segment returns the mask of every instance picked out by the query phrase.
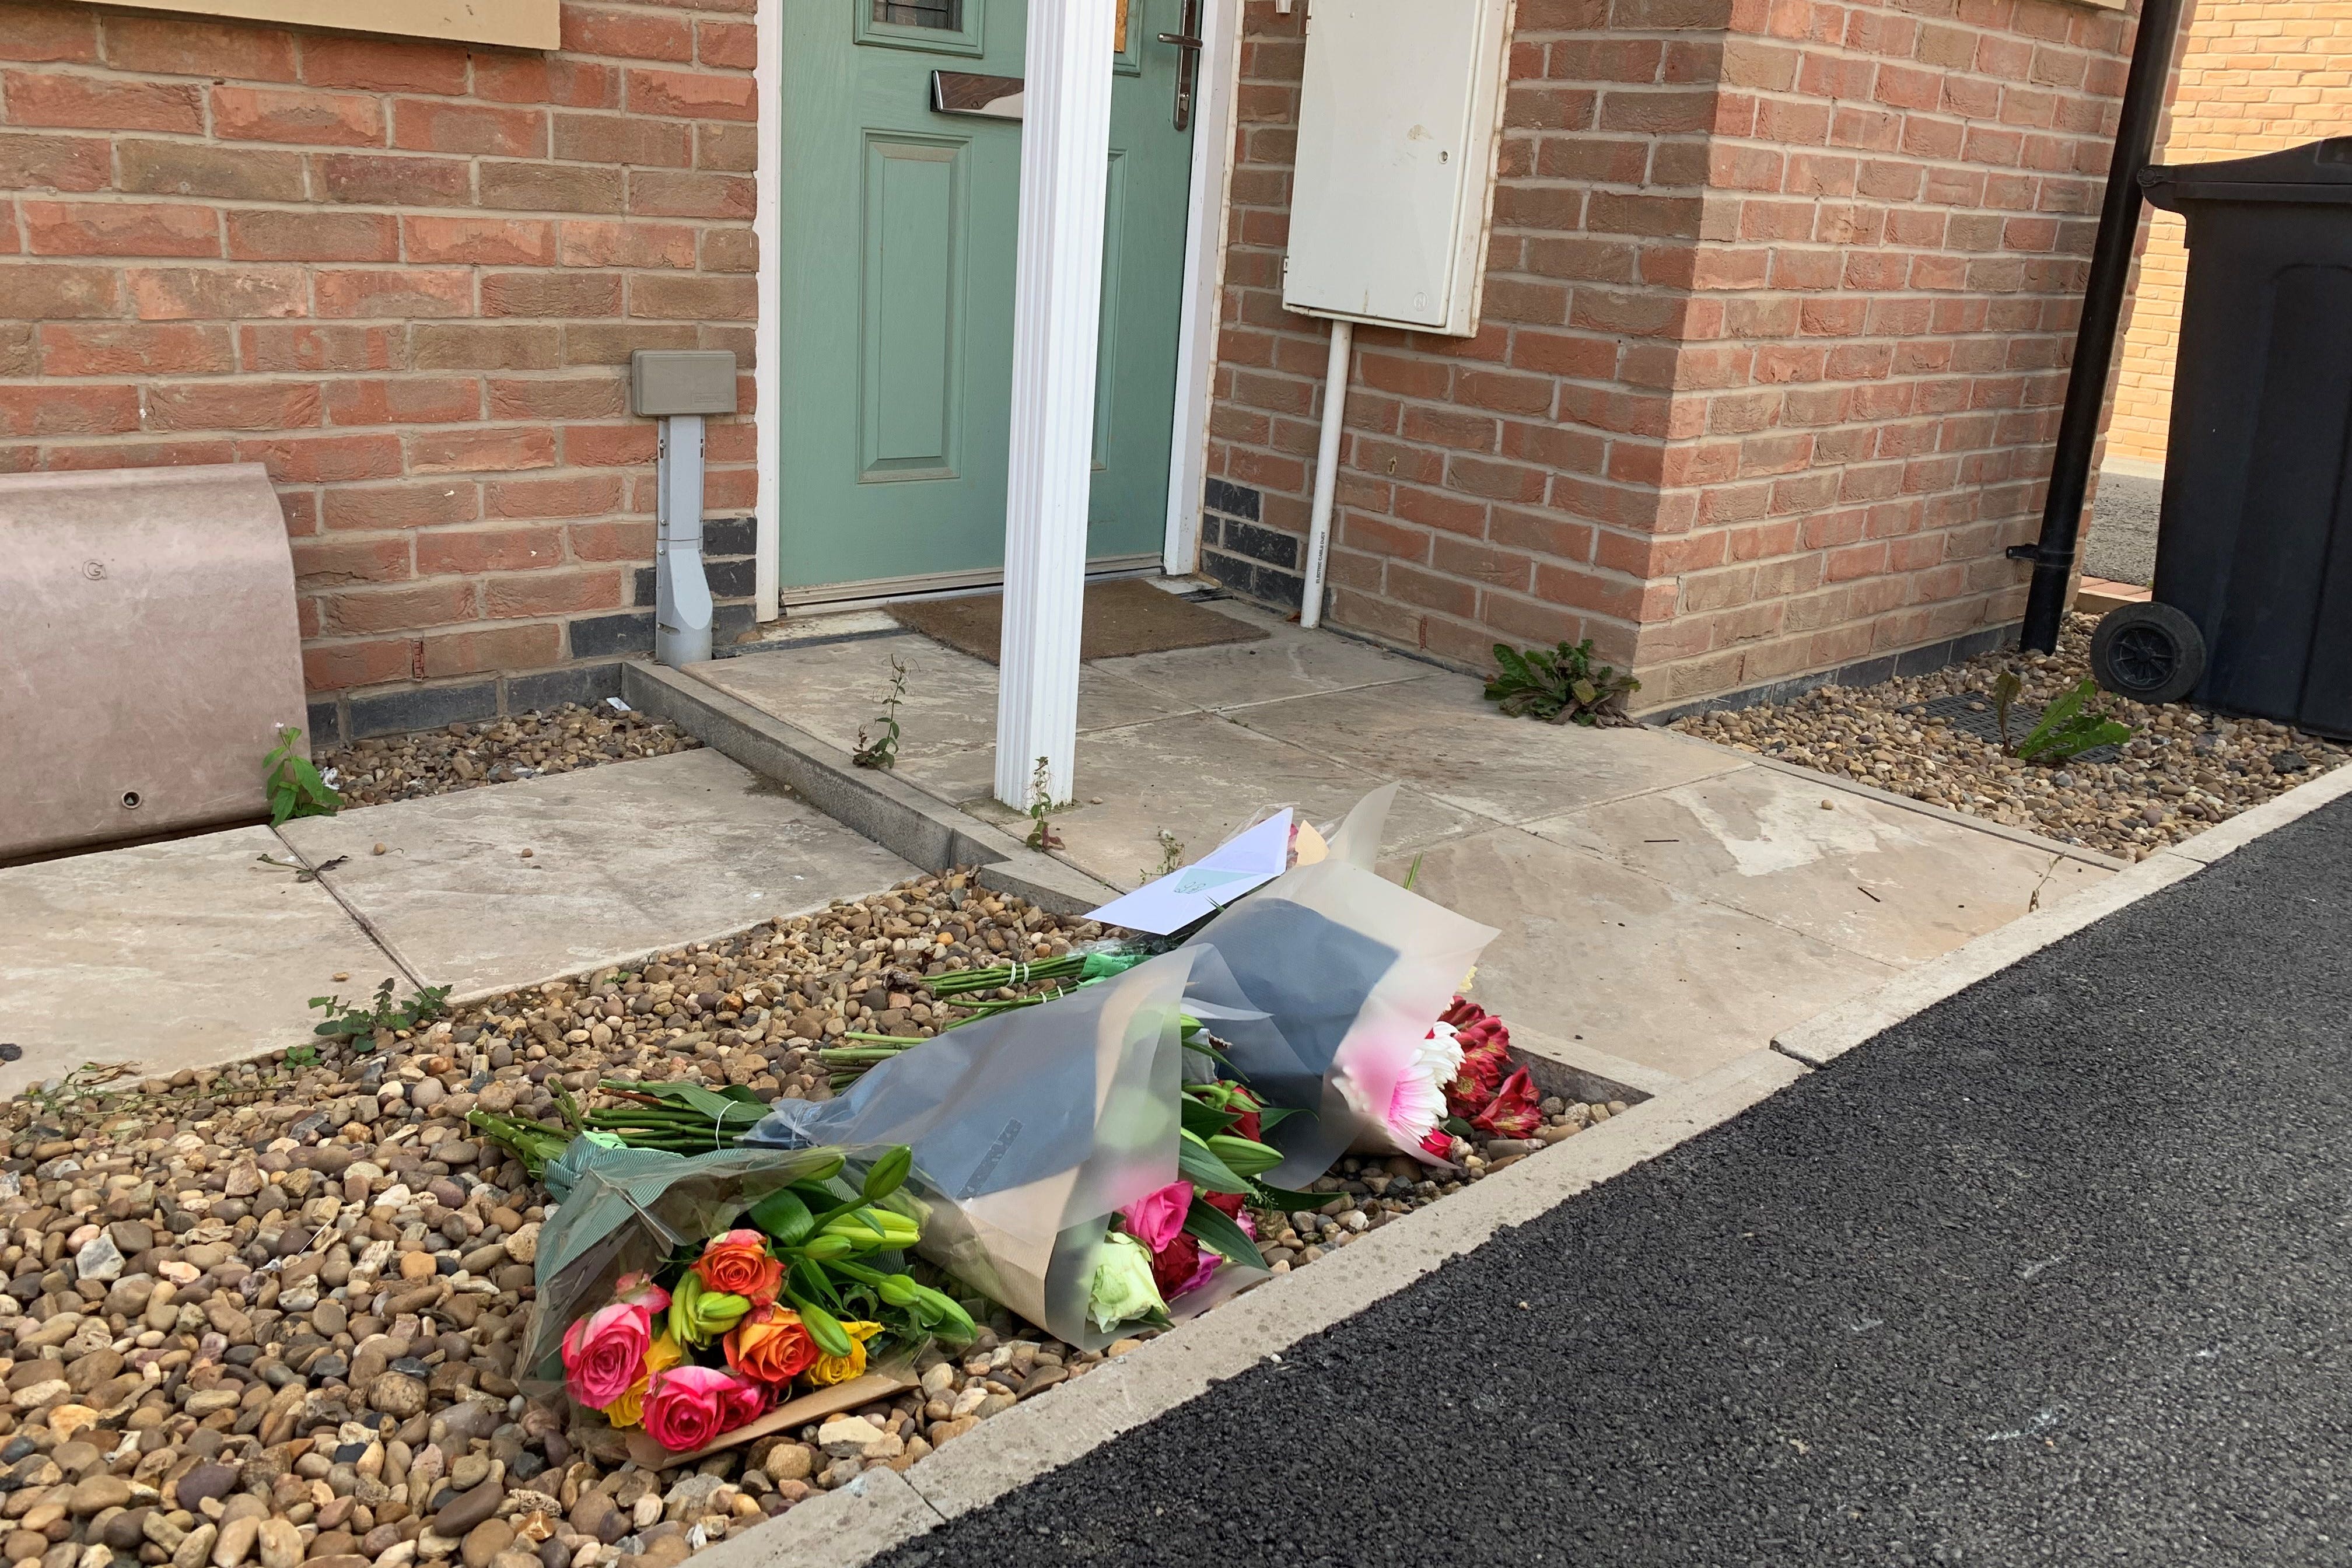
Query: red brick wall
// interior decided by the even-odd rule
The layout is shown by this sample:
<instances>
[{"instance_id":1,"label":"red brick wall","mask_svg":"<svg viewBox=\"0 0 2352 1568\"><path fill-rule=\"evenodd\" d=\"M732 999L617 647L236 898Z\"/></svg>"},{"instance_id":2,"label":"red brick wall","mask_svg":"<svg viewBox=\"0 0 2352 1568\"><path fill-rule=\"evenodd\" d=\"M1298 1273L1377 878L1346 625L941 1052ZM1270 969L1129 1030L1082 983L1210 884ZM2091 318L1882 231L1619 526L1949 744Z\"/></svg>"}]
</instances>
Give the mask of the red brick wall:
<instances>
[{"instance_id":1,"label":"red brick wall","mask_svg":"<svg viewBox=\"0 0 2352 1568\"><path fill-rule=\"evenodd\" d=\"M347 698L355 731L483 714L504 695L518 707L592 689L594 679L564 672L651 642L637 579L653 556L653 424L626 415L625 360L635 347L732 348L749 378L754 300L752 0L563 7L563 50L544 56L25 0L0 4L0 471L257 460L278 483L293 543L309 685ZM709 509L723 513L754 504L750 419L712 426ZM749 594L747 561L719 588Z\"/></svg>"},{"instance_id":2,"label":"red brick wall","mask_svg":"<svg viewBox=\"0 0 2352 1568\"><path fill-rule=\"evenodd\" d=\"M2015 618L2024 574L2001 551L2033 533L2128 40L2121 15L2055 0L1916 0L1903 7L1800 0L1520 0L1482 331L1470 341L1360 332L1331 570L1334 621L1474 666L1492 641L1589 637L1643 677L1642 707L1672 705L1978 634ZM1246 592L1295 601L1324 332L1278 307L1298 41L1297 21L1252 6L1217 403L1203 563Z\"/></svg>"}]
</instances>

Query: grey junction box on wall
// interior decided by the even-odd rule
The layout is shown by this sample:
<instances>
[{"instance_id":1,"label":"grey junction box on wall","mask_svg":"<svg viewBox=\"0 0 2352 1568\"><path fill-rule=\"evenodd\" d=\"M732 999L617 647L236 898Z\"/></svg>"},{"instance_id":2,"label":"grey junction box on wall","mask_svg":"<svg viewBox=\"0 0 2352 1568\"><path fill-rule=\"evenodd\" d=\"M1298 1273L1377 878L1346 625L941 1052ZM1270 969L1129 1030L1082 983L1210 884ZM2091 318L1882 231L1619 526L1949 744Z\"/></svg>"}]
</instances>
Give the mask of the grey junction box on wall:
<instances>
[{"instance_id":1,"label":"grey junction box on wall","mask_svg":"<svg viewBox=\"0 0 2352 1568\"><path fill-rule=\"evenodd\" d=\"M1460 336L1477 332L1512 14L1512 0L1312 0L1307 22L1283 304L1303 313Z\"/></svg>"},{"instance_id":2,"label":"grey junction box on wall","mask_svg":"<svg viewBox=\"0 0 2352 1568\"><path fill-rule=\"evenodd\" d=\"M687 415L732 415L738 411L736 356L729 351L637 350L631 356L631 411L641 418Z\"/></svg>"}]
</instances>

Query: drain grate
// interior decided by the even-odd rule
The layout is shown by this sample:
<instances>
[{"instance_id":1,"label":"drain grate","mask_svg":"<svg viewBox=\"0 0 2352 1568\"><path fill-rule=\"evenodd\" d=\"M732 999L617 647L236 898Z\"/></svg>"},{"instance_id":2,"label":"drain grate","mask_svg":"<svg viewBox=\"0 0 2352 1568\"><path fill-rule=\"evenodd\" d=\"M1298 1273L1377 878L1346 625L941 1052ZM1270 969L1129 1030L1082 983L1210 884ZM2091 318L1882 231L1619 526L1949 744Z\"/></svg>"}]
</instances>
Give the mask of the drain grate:
<instances>
[{"instance_id":1,"label":"drain grate","mask_svg":"<svg viewBox=\"0 0 2352 1568\"><path fill-rule=\"evenodd\" d=\"M1943 721L1950 729L1998 746L2002 741L1994 705L1989 695L1976 692L1944 694L1912 706L1908 711L1919 718ZM2011 732L2021 739L2040 722L2042 709L2021 701L2011 708ZM2097 746L2071 760L2087 763L2105 763L2121 761L2124 754L2117 746Z\"/></svg>"}]
</instances>

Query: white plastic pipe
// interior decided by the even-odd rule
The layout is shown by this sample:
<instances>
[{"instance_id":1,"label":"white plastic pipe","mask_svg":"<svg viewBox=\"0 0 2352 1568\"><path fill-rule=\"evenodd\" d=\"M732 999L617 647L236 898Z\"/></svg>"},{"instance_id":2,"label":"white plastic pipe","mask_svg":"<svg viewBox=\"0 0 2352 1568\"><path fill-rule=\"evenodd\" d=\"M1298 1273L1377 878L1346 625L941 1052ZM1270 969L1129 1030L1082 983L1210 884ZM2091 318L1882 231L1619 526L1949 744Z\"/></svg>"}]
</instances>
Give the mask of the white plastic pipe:
<instances>
[{"instance_id":1,"label":"white plastic pipe","mask_svg":"<svg viewBox=\"0 0 2352 1568\"><path fill-rule=\"evenodd\" d=\"M1307 629L1318 626L1321 616L1352 342L1352 323L1346 320L1333 320L1309 530L1300 623Z\"/></svg>"},{"instance_id":2,"label":"white plastic pipe","mask_svg":"<svg viewBox=\"0 0 2352 1568\"><path fill-rule=\"evenodd\" d=\"M1017 237L1005 558L994 778L996 799L1017 811L1028 808L1040 784L1053 803L1067 801L1075 792L1076 725L1093 450L1116 8L1101 0L1065 0L1031 7L1028 19Z\"/></svg>"},{"instance_id":3,"label":"white plastic pipe","mask_svg":"<svg viewBox=\"0 0 2352 1568\"><path fill-rule=\"evenodd\" d=\"M672 415L659 420L657 471L657 516L656 662L674 667L708 661L712 654L713 606L702 560L704 488L704 417L699 415Z\"/></svg>"}]
</instances>

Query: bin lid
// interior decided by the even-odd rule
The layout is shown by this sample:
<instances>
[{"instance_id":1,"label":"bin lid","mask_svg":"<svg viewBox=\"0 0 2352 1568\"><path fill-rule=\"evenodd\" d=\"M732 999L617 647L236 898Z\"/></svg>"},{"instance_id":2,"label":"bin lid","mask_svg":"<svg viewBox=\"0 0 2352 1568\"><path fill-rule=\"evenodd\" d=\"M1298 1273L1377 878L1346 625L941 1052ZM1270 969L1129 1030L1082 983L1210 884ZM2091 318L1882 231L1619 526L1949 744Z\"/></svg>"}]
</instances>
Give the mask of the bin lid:
<instances>
[{"instance_id":1,"label":"bin lid","mask_svg":"<svg viewBox=\"0 0 2352 1568\"><path fill-rule=\"evenodd\" d=\"M2149 202L2168 211L2182 211L2184 202L2352 204L2352 137L2338 137L2236 160L2147 167L2139 177Z\"/></svg>"}]
</instances>

